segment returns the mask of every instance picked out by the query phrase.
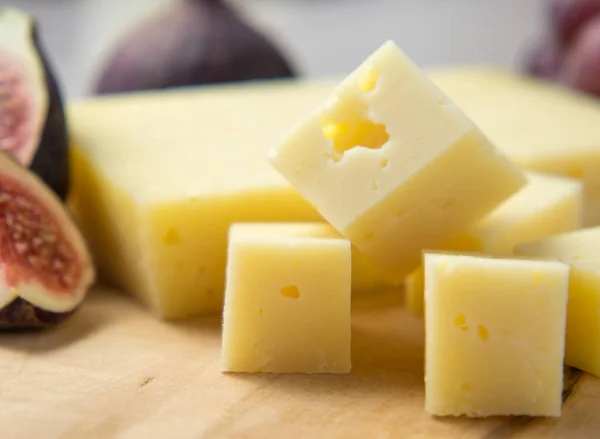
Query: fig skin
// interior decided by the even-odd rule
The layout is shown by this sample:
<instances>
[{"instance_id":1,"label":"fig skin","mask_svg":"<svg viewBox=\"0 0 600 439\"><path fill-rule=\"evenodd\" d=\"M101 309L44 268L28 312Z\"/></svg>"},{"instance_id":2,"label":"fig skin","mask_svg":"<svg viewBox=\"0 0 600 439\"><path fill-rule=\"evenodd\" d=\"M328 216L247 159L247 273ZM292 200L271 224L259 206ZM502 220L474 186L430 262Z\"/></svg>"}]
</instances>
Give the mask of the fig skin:
<instances>
[{"instance_id":1,"label":"fig skin","mask_svg":"<svg viewBox=\"0 0 600 439\"><path fill-rule=\"evenodd\" d=\"M4 331L9 330L24 330L48 328L60 324L74 313L78 308L65 312L59 312L57 313L39 308L22 298L18 298L0 310L0 330Z\"/></svg>"},{"instance_id":2,"label":"fig skin","mask_svg":"<svg viewBox=\"0 0 600 439\"><path fill-rule=\"evenodd\" d=\"M48 109L45 124L42 132L38 149L29 167L37 175L55 192L62 201L66 200L69 194L70 176L69 147L68 132L64 111L64 104L58 83L41 44L37 23L32 22L32 37L44 69L46 89L48 94Z\"/></svg>"},{"instance_id":3,"label":"fig skin","mask_svg":"<svg viewBox=\"0 0 600 439\"><path fill-rule=\"evenodd\" d=\"M588 22L569 51L558 74L558 80L569 87L576 89L589 94L600 96L600 15Z\"/></svg>"},{"instance_id":4,"label":"fig skin","mask_svg":"<svg viewBox=\"0 0 600 439\"><path fill-rule=\"evenodd\" d=\"M532 49L526 60L526 71L535 76L543 78L551 79L555 78L561 67L565 56L563 49L554 39L546 39Z\"/></svg>"},{"instance_id":5,"label":"fig skin","mask_svg":"<svg viewBox=\"0 0 600 439\"><path fill-rule=\"evenodd\" d=\"M561 44L566 46L571 44L578 36L586 24L588 22L600 13L600 0L552 0L550 7L551 23Z\"/></svg>"},{"instance_id":6,"label":"fig skin","mask_svg":"<svg viewBox=\"0 0 600 439\"><path fill-rule=\"evenodd\" d=\"M95 271L90 253L81 233L62 201L30 170L21 166L6 152L0 152L0 261L3 267L0 277L0 330L42 328L57 325L75 312L82 303L95 279Z\"/></svg>"},{"instance_id":7,"label":"fig skin","mask_svg":"<svg viewBox=\"0 0 600 439\"><path fill-rule=\"evenodd\" d=\"M43 111L45 114L29 114L37 123L34 129L34 138L18 149L20 164L29 168L43 180L63 201L67 198L69 190L69 168L68 135L63 106L63 102L58 83L43 48L35 19L23 11L13 8L0 7L0 26L7 26L2 31L3 40L0 36L0 53L2 53L4 44L17 62L23 62L30 77L28 83L30 96L35 102L36 93L44 93L43 99L36 99L46 103L40 108L35 107L35 111ZM0 107L0 117L3 115ZM15 31L14 35L8 34Z\"/></svg>"},{"instance_id":8,"label":"fig skin","mask_svg":"<svg viewBox=\"0 0 600 439\"><path fill-rule=\"evenodd\" d=\"M143 23L121 42L107 61L94 88L94 94L104 94L159 89L206 84L292 77L296 76L293 68L276 47L258 32L242 21L236 13L219 0L189 0L178 3L161 15Z\"/></svg>"}]
</instances>

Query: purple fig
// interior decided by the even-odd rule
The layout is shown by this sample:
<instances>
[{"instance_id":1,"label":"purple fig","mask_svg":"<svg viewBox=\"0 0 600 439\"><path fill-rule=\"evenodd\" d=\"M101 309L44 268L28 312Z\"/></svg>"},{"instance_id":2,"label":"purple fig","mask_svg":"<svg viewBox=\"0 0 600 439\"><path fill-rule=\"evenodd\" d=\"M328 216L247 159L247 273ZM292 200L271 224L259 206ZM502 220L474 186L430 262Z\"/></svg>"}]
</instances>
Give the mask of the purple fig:
<instances>
[{"instance_id":1,"label":"purple fig","mask_svg":"<svg viewBox=\"0 0 600 439\"><path fill-rule=\"evenodd\" d=\"M237 14L219 0L189 0L178 3L164 13L140 25L120 43L107 61L100 75L94 91L99 94L166 88L204 84L287 77L295 76L292 67L275 46L262 35L241 20Z\"/></svg>"}]
</instances>

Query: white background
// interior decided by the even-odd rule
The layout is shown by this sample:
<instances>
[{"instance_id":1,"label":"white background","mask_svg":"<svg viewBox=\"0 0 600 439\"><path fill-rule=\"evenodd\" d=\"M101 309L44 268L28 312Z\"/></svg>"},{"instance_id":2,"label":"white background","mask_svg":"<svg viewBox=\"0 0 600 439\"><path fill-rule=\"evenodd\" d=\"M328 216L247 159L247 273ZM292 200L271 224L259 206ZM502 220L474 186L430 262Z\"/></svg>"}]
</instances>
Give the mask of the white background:
<instances>
[{"instance_id":1,"label":"white background","mask_svg":"<svg viewBox=\"0 0 600 439\"><path fill-rule=\"evenodd\" d=\"M515 67L521 65L525 51L537 37L544 32L547 13L544 0L230 0L248 18L266 33L274 37L296 63L304 76L339 75L350 70L385 40L393 39L422 66L474 63L484 63ZM122 31L149 14L157 13L157 8L172 7L177 0L1 0L2 5L17 6L35 13L41 24L41 31L50 56L67 95L72 97L85 95L103 57Z\"/></svg>"}]
</instances>

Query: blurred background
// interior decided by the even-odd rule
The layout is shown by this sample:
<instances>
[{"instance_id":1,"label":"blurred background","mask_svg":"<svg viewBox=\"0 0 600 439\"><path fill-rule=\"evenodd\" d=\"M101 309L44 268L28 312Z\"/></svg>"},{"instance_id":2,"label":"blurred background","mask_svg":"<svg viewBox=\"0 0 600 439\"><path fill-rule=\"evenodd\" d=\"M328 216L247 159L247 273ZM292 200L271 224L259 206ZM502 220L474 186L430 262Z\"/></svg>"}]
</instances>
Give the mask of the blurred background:
<instances>
[{"instance_id":1,"label":"blurred background","mask_svg":"<svg viewBox=\"0 0 600 439\"><path fill-rule=\"evenodd\" d=\"M430 66L471 63L482 63L513 67L521 65L524 53L543 32L548 13L545 0L229 0L229 4L249 23L274 42L294 65L299 76L306 77L342 75L355 67L384 40L393 39L421 66ZM32 12L39 20L44 44L67 97L79 97L90 93L93 79L97 77L101 64L121 38L137 24L173 6L174 0L6 0L2 2Z\"/></svg>"}]
</instances>

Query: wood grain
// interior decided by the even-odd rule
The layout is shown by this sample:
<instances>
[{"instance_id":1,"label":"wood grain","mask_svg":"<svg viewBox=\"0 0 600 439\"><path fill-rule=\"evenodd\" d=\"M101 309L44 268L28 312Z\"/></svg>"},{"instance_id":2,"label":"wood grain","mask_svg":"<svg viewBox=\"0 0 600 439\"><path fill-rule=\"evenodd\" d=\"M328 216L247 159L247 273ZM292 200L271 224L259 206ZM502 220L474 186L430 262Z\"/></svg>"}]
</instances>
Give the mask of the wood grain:
<instances>
[{"instance_id":1,"label":"wood grain","mask_svg":"<svg viewBox=\"0 0 600 439\"><path fill-rule=\"evenodd\" d=\"M157 321L127 298L106 290L96 290L79 313L62 326L48 332L0 335L0 437L10 439L42 438L46 439L261 438L465 438L579 438L600 436L600 380L578 372L568 372L563 415L559 420L523 418L455 419L436 419L424 413L423 356L423 323L401 308L401 293L393 292L357 298L353 306L353 372L345 376L271 375L221 374L219 368L220 320L212 318L176 324Z\"/></svg>"}]
</instances>

